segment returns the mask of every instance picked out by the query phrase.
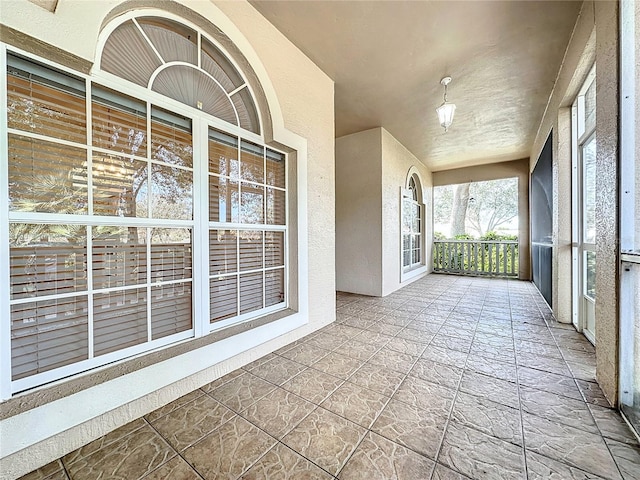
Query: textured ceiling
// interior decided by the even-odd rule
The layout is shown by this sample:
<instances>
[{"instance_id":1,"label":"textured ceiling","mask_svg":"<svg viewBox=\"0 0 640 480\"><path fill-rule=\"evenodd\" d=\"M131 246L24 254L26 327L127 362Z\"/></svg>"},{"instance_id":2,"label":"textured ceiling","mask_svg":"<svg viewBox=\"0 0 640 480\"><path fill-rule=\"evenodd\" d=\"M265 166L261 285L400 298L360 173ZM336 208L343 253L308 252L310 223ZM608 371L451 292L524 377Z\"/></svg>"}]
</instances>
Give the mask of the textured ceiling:
<instances>
[{"instance_id":1,"label":"textured ceiling","mask_svg":"<svg viewBox=\"0 0 640 480\"><path fill-rule=\"evenodd\" d=\"M378 126L384 127L433 171L463 166L522 158L528 156L582 2L540 1L308 1L253 0L252 4L272 23L335 81L336 138ZM445 74L453 77L447 99L457 105L454 123L447 133L438 125L435 109L442 101L442 87L439 82Z\"/></svg>"}]
</instances>

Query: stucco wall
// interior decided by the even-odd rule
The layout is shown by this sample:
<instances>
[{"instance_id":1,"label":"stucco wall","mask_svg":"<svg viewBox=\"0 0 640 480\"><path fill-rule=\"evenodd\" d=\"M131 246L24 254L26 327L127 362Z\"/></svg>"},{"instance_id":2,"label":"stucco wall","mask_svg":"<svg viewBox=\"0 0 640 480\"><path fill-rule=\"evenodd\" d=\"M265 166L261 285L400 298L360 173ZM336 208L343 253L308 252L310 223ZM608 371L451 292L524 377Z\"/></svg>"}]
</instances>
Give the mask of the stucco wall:
<instances>
[{"instance_id":1,"label":"stucco wall","mask_svg":"<svg viewBox=\"0 0 640 480\"><path fill-rule=\"evenodd\" d=\"M405 188L409 171L413 166L421 181L422 193L422 201L425 205L425 230L423 249L427 268L423 275L431 271L432 262L431 247L433 235L432 226L432 181L431 172L410 152L388 132L382 127L381 131L382 151L382 296L388 295L404 285L421 277L419 275L401 283L401 208L400 187Z\"/></svg>"},{"instance_id":2,"label":"stucco wall","mask_svg":"<svg viewBox=\"0 0 640 480\"><path fill-rule=\"evenodd\" d=\"M381 176L382 172L382 149L381 128L375 128L336 139L336 284L337 290L367 295L378 296L382 294L382 218L381 214L382 200Z\"/></svg>"},{"instance_id":3,"label":"stucco wall","mask_svg":"<svg viewBox=\"0 0 640 480\"><path fill-rule=\"evenodd\" d=\"M227 35L249 61L264 88L273 120L273 140L296 149L302 188L298 193L298 202L306 213L296 220L300 232L309 231L298 242L306 259L300 265L300 298L308 297L308 304L300 305L300 313L219 343L193 351L53 401L45 400L48 394L55 396L55 386L28 395L42 395L42 405L2 420L0 424L0 474L2 478L14 478L44 464L93 439L308 333L335 319L334 230L334 139L333 82L246 2L183 1L179 2L208 19ZM0 9L0 23L93 63L99 30L110 10L123 3L119 0L86 1L60 0L54 14L25 0L4 0Z\"/></svg>"},{"instance_id":4,"label":"stucco wall","mask_svg":"<svg viewBox=\"0 0 640 480\"><path fill-rule=\"evenodd\" d=\"M531 279L530 254L529 195L529 159L520 160L470 167L439 171L433 173L433 186L440 186L472 182L485 181L518 177L518 218L519 278L526 280Z\"/></svg>"},{"instance_id":5,"label":"stucco wall","mask_svg":"<svg viewBox=\"0 0 640 480\"><path fill-rule=\"evenodd\" d=\"M431 172L384 128L378 127L336 139L336 282L337 290L376 296L384 296L430 272L432 233L431 228ZM425 227L425 263L427 267L421 274L401 282L401 251L400 222L401 208L400 189L405 187L409 170L413 168L418 174L422 183L422 198L426 206Z\"/></svg>"}]
</instances>

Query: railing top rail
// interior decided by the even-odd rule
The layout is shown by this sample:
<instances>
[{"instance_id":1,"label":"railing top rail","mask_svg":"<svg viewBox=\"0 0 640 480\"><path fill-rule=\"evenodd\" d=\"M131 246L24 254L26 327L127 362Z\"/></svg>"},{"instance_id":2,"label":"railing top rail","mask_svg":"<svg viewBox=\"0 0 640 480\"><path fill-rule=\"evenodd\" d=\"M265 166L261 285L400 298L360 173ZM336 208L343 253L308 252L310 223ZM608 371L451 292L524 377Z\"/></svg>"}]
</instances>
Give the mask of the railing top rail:
<instances>
[{"instance_id":1,"label":"railing top rail","mask_svg":"<svg viewBox=\"0 0 640 480\"><path fill-rule=\"evenodd\" d=\"M516 240L434 240L433 243L475 243L496 244L516 244L520 243Z\"/></svg>"}]
</instances>

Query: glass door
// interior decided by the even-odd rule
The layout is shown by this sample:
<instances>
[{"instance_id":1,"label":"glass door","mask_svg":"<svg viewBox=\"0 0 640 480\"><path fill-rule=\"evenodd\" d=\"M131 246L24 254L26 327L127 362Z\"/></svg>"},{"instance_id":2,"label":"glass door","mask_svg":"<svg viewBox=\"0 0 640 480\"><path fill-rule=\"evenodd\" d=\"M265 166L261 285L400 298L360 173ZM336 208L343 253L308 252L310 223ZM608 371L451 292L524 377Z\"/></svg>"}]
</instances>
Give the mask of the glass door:
<instances>
[{"instance_id":1,"label":"glass door","mask_svg":"<svg viewBox=\"0 0 640 480\"><path fill-rule=\"evenodd\" d=\"M596 160L597 142L595 130L595 90L595 66L591 71L572 107L573 153L573 240L572 244L573 254L573 322L577 330L582 332L593 345L596 341L595 328L596 319L595 314L596 291L595 286L596 264L596 221L595 214L596 192Z\"/></svg>"}]
</instances>

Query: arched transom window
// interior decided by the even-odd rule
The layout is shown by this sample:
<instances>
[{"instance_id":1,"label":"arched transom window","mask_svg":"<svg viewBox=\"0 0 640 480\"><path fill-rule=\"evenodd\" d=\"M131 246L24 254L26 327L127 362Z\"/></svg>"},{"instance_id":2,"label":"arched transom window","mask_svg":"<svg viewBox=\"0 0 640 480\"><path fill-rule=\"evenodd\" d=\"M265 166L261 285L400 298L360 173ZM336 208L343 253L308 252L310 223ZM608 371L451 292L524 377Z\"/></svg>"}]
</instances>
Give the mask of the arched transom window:
<instances>
[{"instance_id":1,"label":"arched transom window","mask_svg":"<svg viewBox=\"0 0 640 480\"><path fill-rule=\"evenodd\" d=\"M256 107L247 83L239 71L214 43L200 32L176 21L155 16L141 16L124 21L108 37L99 60L100 69L171 98L254 133L260 134L260 124Z\"/></svg>"}]
</instances>

